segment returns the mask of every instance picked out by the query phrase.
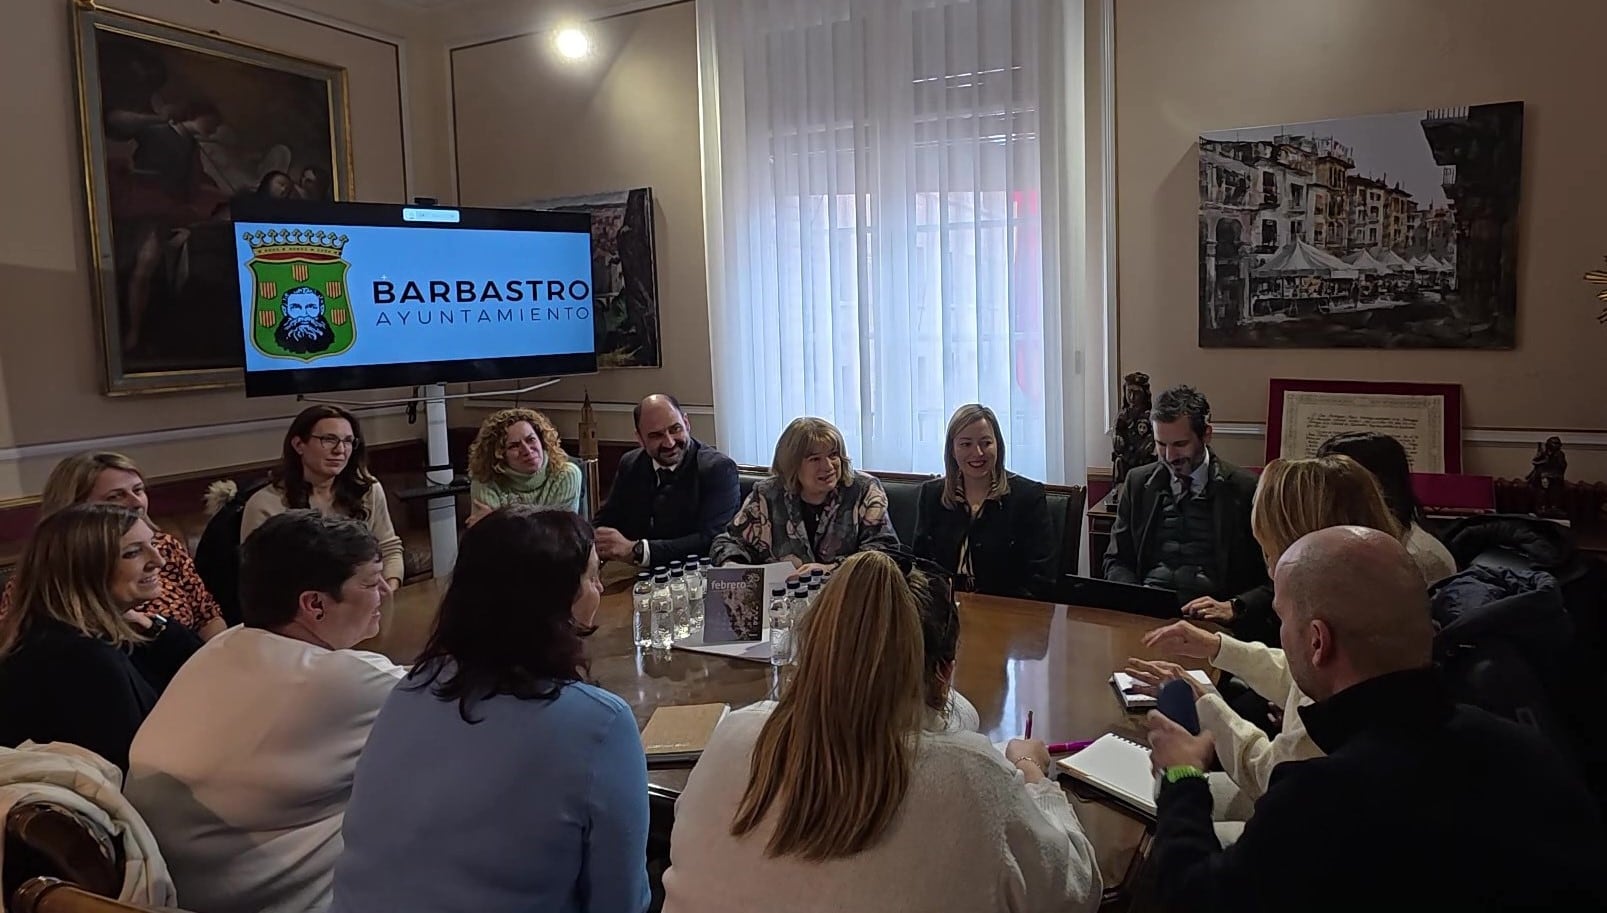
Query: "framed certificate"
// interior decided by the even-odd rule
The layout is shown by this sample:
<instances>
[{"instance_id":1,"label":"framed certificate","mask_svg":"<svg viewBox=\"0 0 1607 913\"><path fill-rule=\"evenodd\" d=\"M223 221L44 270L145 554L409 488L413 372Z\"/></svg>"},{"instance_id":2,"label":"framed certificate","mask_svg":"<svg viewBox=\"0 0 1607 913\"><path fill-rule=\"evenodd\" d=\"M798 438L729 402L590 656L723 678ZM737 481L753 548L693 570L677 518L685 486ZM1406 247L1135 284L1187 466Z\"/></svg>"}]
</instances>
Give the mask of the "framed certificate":
<instances>
[{"instance_id":1,"label":"framed certificate","mask_svg":"<svg viewBox=\"0 0 1607 913\"><path fill-rule=\"evenodd\" d=\"M1461 408L1460 385L1448 384L1310 380L1275 378L1269 381L1266 459L1312 457L1321 443L1336 434L1355 431L1378 431L1395 437L1405 448L1414 473L1461 473Z\"/></svg>"}]
</instances>

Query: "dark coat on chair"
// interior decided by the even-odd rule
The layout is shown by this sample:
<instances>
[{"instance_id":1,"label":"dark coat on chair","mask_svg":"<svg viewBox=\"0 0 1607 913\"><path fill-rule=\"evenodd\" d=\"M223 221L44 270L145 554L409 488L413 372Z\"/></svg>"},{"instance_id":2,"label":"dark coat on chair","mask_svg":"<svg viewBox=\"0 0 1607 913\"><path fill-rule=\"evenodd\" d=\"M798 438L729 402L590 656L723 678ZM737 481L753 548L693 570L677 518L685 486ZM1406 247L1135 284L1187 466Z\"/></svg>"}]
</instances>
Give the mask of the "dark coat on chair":
<instances>
[{"instance_id":1,"label":"dark coat on chair","mask_svg":"<svg viewBox=\"0 0 1607 913\"><path fill-rule=\"evenodd\" d=\"M615 528L629 541L647 540L650 559L656 565L707 554L714 537L725 529L741 503L737 467L729 457L693 439L667 485L660 485L652 458L640 447L622 457L608 497L595 514L595 525Z\"/></svg>"},{"instance_id":2,"label":"dark coat on chair","mask_svg":"<svg viewBox=\"0 0 1607 913\"><path fill-rule=\"evenodd\" d=\"M918 554L956 573L962 541L969 538L969 553L975 590L980 593L1042 600L1051 598L1060 543L1055 539L1043 484L1011 473L1008 477L1009 490L1003 497L987 501L979 515L973 519L964 503L951 508L942 505L943 477L921 484L913 550Z\"/></svg>"},{"instance_id":3,"label":"dark coat on chair","mask_svg":"<svg viewBox=\"0 0 1607 913\"><path fill-rule=\"evenodd\" d=\"M1210 595L1219 600L1239 599L1239 611L1232 623L1233 633L1240 638L1278 645L1278 622L1271 609L1272 591L1263 554L1251 531L1250 516L1257 479L1253 474L1226 461L1212 450L1211 461L1212 510L1215 529L1214 540L1219 592ZM1156 462L1131 470L1123 483L1103 565L1105 579L1136 585L1158 561L1160 521L1164 493L1171 484L1167 464Z\"/></svg>"}]
</instances>

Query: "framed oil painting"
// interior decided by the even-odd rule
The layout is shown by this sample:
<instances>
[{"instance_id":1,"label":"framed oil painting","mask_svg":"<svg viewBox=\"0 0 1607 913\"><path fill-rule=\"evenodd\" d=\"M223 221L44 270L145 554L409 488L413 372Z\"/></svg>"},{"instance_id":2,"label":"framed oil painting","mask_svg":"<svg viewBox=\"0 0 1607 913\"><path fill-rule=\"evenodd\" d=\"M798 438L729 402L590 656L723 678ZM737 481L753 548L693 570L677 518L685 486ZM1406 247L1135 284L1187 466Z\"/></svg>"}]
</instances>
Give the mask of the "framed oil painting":
<instances>
[{"instance_id":1,"label":"framed oil painting","mask_svg":"<svg viewBox=\"0 0 1607 913\"><path fill-rule=\"evenodd\" d=\"M1199 136L1199 345L1206 347L1514 348L1517 304L1517 240L1524 104L1508 102L1213 132Z\"/></svg>"},{"instance_id":2,"label":"framed oil painting","mask_svg":"<svg viewBox=\"0 0 1607 913\"><path fill-rule=\"evenodd\" d=\"M348 200L353 192L345 69L141 17L79 4L73 12L80 122L86 179L94 289L105 371L105 391L112 395L233 386L242 383L243 351L230 202L255 195L326 200Z\"/></svg>"},{"instance_id":3,"label":"framed oil painting","mask_svg":"<svg viewBox=\"0 0 1607 913\"><path fill-rule=\"evenodd\" d=\"M652 189L640 188L634 190L523 203L520 207L535 210L588 212L592 220L594 310L596 314L596 337L599 368L660 367L662 363L659 308L653 228Z\"/></svg>"}]
</instances>

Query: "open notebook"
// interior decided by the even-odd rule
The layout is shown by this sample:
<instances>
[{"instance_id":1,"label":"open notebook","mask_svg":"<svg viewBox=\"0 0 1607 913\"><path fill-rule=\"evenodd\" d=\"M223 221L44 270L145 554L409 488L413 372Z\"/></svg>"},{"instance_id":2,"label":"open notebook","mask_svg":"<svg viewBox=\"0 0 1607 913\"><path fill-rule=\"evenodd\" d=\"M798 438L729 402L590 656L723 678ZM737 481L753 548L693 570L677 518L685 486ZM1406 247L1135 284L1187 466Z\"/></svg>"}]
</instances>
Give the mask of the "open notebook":
<instances>
[{"instance_id":1,"label":"open notebook","mask_svg":"<svg viewBox=\"0 0 1607 913\"><path fill-rule=\"evenodd\" d=\"M696 761L718 725L730 711L730 705L722 703L664 706L656 709L641 733L641 738L649 766L680 764Z\"/></svg>"},{"instance_id":2,"label":"open notebook","mask_svg":"<svg viewBox=\"0 0 1607 913\"><path fill-rule=\"evenodd\" d=\"M1157 706L1156 698L1147 695L1127 693L1127 689L1137 684L1136 679L1124 672L1115 672L1110 680L1125 708L1129 711L1153 709ZM1207 672L1200 670L1189 670L1189 675L1201 684L1210 687L1212 683Z\"/></svg>"},{"instance_id":3,"label":"open notebook","mask_svg":"<svg viewBox=\"0 0 1607 913\"><path fill-rule=\"evenodd\" d=\"M1151 768L1150 748L1112 733L1106 733L1080 752L1057 760L1057 765L1073 778L1083 782L1153 819L1157 812L1154 775Z\"/></svg>"}]
</instances>

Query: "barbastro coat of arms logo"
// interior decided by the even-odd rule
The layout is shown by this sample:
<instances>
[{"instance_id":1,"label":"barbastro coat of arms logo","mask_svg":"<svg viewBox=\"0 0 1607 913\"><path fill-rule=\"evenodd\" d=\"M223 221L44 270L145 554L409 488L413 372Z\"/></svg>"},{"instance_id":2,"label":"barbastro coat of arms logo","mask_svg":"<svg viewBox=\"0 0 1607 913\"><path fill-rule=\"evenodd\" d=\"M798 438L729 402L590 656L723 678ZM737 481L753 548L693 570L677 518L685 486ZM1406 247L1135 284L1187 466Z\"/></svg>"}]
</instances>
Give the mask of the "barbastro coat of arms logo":
<instances>
[{"instance_id":1,"label":"barbastro coat of arms logo","mask_svg":"<svg viewBox=\"0 0 1607 913\"><path fill-rule=\"evenodd\" d=\"M345 352L355 343L355 321L347 292L348 263L342 257L348 237L327 230L279 229L244 233L242 237L251 247L254 255L248 264L254 278L251 340L258 351L267 356L310 362Z\"/></svg>"}]
</instances>

